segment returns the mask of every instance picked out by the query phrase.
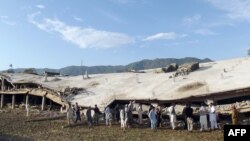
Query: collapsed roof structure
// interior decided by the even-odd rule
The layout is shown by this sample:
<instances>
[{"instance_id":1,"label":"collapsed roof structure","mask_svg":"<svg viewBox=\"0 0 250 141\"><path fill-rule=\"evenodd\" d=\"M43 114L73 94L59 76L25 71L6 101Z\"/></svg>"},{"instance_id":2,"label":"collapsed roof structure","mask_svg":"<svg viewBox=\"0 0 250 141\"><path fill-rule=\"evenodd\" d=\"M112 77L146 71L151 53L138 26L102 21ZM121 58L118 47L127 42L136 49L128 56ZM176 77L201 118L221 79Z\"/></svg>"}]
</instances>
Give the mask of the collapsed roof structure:
<instances>
[{"instance_id":1,"label":"collapsed roof structure","mask_svg":"<svg viewBox=\"0 0 250 141\"><path fill-rule=\"evenodd\" d=\"M143 103L151 103L166 104L174 102L180 103L191 102L196 103L213 101L219 104L231 104L239 101L238 107L241 107L241 112L250 112L250 58L237 58L239 59L226 60L199 64L199 69L193 72L176 76L176 72L163 73L156 73L156 69L144 70L145 73L133 73L129 72L125 73L121 73L101 74L91 75L89 79L85 79L81 76L45 76L47 77L37 75L20 73L1 73L1 82L0 80L1 87L0 94L2 94L1 105L2 107L3 95L15 95L19 94L40 96L48 99L60 105L64 105L68 102L74 103L76 102L83 107L93 106L96 104L102 108L110 104L115 101L125 101L134 100ZM222 107L227 111L229 107Z\"/></svg>"}]
</instances>

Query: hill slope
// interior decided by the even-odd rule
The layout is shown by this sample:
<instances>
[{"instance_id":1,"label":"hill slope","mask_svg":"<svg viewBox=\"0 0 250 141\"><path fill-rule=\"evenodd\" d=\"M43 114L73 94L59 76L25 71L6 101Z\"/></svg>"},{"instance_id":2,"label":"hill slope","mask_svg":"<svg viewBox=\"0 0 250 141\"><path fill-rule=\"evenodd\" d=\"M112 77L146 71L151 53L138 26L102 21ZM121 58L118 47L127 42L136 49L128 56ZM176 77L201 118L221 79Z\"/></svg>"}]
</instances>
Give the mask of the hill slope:
<instances>
[{"instance_id":1,"label":"hill slope","mask_svg":"<svg viewBox=\"0 0 250 141\"><path fill-rule=\"evenodd\" d=\"M83 74L86 71L84 70L88 70L88 73L91 74L108 73L125 72L125 71L133 69L134 70L140 70L156 68L164 67L172 63L176 63L180 65L185 63L192 62L198 62L202 63L205 62L209 62L213 61L207 58L203 59L200 59L191 57L187 57L185 58L178 59L174 58L165 58L161 59L147 60L147 59L132 63L129 64L124 66L120 65L116 66L89 66L91 67L85 66L69 66L59 69L38 68L35 68L35 69L38 74L42 74L46 69L46 71L59 72L62 74L64 74L74 76ZM26 69L24 68L17 68L19 69L14 69L15 72L22 72Z\"/></svg>"}]
</instances>

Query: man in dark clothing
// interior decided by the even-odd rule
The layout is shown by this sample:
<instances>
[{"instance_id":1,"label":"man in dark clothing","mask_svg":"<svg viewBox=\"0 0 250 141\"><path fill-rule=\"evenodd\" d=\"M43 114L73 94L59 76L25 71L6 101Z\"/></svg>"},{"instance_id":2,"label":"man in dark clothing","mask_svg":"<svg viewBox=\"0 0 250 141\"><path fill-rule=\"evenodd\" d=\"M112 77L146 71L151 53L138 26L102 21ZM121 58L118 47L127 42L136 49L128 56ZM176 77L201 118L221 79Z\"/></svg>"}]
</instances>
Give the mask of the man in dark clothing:
<instances>
[{"instance_id":1,"label":"man in dark clothing","mask_svg":"<svg viewBox=\"0 0 250 141\"><path fill-rule=\"evenodd\" d=\"M193 109L192 109L190 104L186 104L188 105L183 109L183 115L185 119L187 126L186 130L187 129L189 130L187 131L192 131L193 129Z\"/></svg>"},{"instance_id":2,"label":"man in dark clothing","mask_svg":"<svg viewBox=\"0 0 250 141\"><path fill-rule=\"evenodd\" d=\"M184 121L184 129L187 129L187 120L186 111L188 104L186 104L182 112L182 114Z\"/></svg>"},{"instance_id":3,"label":"man in dark clothing","mask_svg":"<svg viewBox=\"0 0 250 141\"><path fill-rule=\"evenodd\" d=\"M80 110L80 106L79 108L77 101L76 104L74 108L76 114L76 118L75 123L79 120L81 122Z\"/></svg>"},{"instance_id":4,"label":"man in dark clothing","mask_svg":"<svg viewBox=\"0 0 250 141\"><path fill-rule=\"evenodd\" d=\"M89 129L92 125L92 120L91 111L91 107L88 107L86 114L87 122Z\"/></svg>"},{"instance_id":5,"label":"man in dark clothing","mask_svg":"<svg viewBox=\"0 0 250 141\"><path fill-rule=\"evenodd\" d=\"M117 104L114 109L114 112L115 122L117 122L117 124L120 120L120 106Z\"/></svg>"},{"instance_id":6,"label":"man in dark clothing","mask_svg":"<svg viewBox=\"0 0 250 141\"><path fill-rule=\"evenodd\" d=\"M128 120L127 125L128 123L128 128L130 128L134 122L133 117L133 116L132 112L134 107L133 106L135 102L136 101L130 101L129 105L128 103L127 116Z\"/></svg>"},{"instance_id":7,"label":"man in dark clothing","mask_svg":"<svg viewBox=\"0 0 250 141\"><path fill-rule=\"evenodd\" d=\"M159 128L161 125L162 117L161 112L159 108L156 109L157 121L157 127Z\"/></svg>"},{"instance_id":8,"label":"man in dark clothing","mask_svg":"<svg viewBox=\"0 0 250 141\"><path fill-rule=\"evenodd\" d=\"M97 106L98 105L95 105L94 112L94 122L97 126L99 123L99 116L102 114Z\"/></svg>"}]
</instances>

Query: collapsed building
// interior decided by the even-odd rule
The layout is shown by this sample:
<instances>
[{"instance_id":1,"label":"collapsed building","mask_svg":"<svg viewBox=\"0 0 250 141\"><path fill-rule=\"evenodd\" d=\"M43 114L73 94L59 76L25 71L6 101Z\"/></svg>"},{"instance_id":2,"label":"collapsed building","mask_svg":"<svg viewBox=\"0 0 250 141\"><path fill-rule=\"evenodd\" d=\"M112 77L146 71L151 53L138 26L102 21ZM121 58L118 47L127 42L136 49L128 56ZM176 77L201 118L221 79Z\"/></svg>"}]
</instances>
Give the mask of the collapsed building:
<instances>
[{"instance_id":1,"label":"collapsed building","mask_svg":"<svg viewBox=\"0 0 250 141\"><path fill-rule=\"evenodd\" d=\"M41 110L52 106L56 107L65 106L68 102L73 103L77 102L82 107L94 106L96 104L103 110L105 106L117 103L127 103L131 100L135 100L137 103L150 104L155 103L159 105L170 105L170 103L184 104L188 101L194 105L199 105L202 103L206 103L213 102L217 104L217 108L220 113L229 113L232 104L236 104L236 107L243 113L250 113L250 58L239 58L237 59L203 63L199 64L195 63L195 68L193 71L189 69L179 66L179 69L165 73L155 73L155 69L149 70L144 70L145 73L128 72L122 73L100 74L91 75L88 79L85 79L81 76L73 76L47 75L43 76L39 75L19 73L1 73L0 76L1 79L0 84L1 88L0 93L1 97L0 106L2 108L8 103L10 103L12 108L21 103L25 105L29 104L37 105L41 105Z\"/></svg>"}]
</instances>

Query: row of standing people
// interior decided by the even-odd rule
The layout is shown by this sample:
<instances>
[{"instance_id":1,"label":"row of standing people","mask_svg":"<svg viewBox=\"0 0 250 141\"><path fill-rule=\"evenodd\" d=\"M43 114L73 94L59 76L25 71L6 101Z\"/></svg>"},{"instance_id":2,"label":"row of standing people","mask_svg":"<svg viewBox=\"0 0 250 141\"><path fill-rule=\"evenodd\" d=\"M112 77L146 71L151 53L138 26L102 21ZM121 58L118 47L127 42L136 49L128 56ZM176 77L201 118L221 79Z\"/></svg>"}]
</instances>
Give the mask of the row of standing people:
<instances>
[{"instance_id":1,"label":"row of standing people","mask_svg":"<svg viewBox=\"0 0 250 141\"><path fill-rule=\"evenodd\" d=\"M209 110L202 105L199 110L200 118L200 123L201 131L206 130L208 130L208 127L207 114L209 114L209 116L211 128L213 130L218 128L217 123L216 110L214 105L212 103ZM186 104L182 112L182 115L184 119L184 129L187 129L188 131L192 131L193 129L194 118L193 113L193 109L192 109L190 104ZM175 104L172 104L167 110L169 115L170 123L171 128L174 130L176 129L176 125L177 121L176 115ZM159 120L157 121L157 112L156 114L155 109L154 107L150 110L149 115L148 115L151 121L151 129L156 129L156 126L157 122L160 122Z\"/></svg>"},{"instance_id":2,"label":"row of standing people","mask_svg":"<svg viewBox=\"0 0 250 141\"><path fill-rule=\"evenodd\" d=\"M199 109L199 115L200 131L206 131L210 129L213 130L218 129L218 115L216 111L215 105L212 103L210 103L208 109L203 103ZM194 120L193 109L190 104L186 104L182 112L182 115L184 119L184 129L187 129L188 131L192 131L193 129ZM150 111L148 115L149 118L151 122L151 127L152 129L156 129L158 123L159 124L161 121L161 119L159 110L156 110L156 112L154 107L153 107L148 111ZM175 108L175 104L172 104L167 110L169 114L170 121L170 125L173 130L175 130L177 121ZM231 116L232 114L232 124L234 125L238 124L239 114L234 105L232 108ZM210 128L208 128L208 127L210 121ZM208 123L208 118L206 117L209 117L209 121Z\"/></svg>"},{"instance_id":3,"label":"row of standing people","mask_svg":"<svg viewBox=\"0 0 250 141\"><path fill-rule=\"evenodd\" d=\"M72 124L71 123L72 120L74 123L78 123L76 122L78 121L82 122L81 117L80 108L78 104L79 103L75 103L75 105L68 104L67 113L68 124ZM90 107L88 107L86 114L86 120L89 127L93 124L94 121L95 124L99 124L99 118L101 114L102 114L96 104L94 109L93 109ZM94 120L92 120L92 117L91 110L94 110Z\"/></svg>"},{"instance_id":4,"label":"row of standing people","mask_svg":"<svg viewBox=\"0 0 250 141\"><path fill-rule=\"evenodd\" d=\"M115 109L112 110L109 106L106 107L104 113L104 118L106 125L111 127L112 125L113 120L115 119L117 122L120 121L122 125L122 128L129 128L133 123L133 117L132 113L133 109L133 103L135 103L131 101L129 104L125 105L125 107L124 108L120 108L116 106ZM89 127L91 127L93 123L97 125L99 124L99 118L100 118L102 114L96 104L94 109L93 109L90 107L89 106L86 112L86 121ZM70 123L70 121L74 121L75 123L79 120L81 123L80 111L80 109L77 102L75 105L76 106L69 106L68 111L67 109L67 114L69 125ZM92 119L92 115L91 111L94 110L94 122Z\"/></svg>"},{"instance_id":5,"label":"row of standing people","mask_svg":"<svg viewBox=\"0 0 250 141\"><path fill-rule=\"evenodd\" d=\"M114 115L110 107L106 107L104 113L104 118L107 126L112 126L112 120L115 119L120 121L122 129L129 128L134 122L132 113L134 109L134 105L133 107L134 102L130 101L130 103L121 108L121 107L117 108L115 113ZM207 109L203 103L199 109L199 114L200 129L201 131L208 130L208 122L207 115L209 115L210 127L211 131L218 128L217 120L217 116L216 109L213 103L211 103ZM162 119L161 114L161 110L157 108L156 108L151 105L149 109L148 116L150 121L150 125L152 129L155 129L160 126ZM193 109L192 109L190 104L186 104L182 112L182 117L183 115L185 126L183 127L189 131L193 130L194 117L193 116ZM94 123L95 124L99 124L99 119L101 114L102 114L96 104L94 109L92 109L90 106L87 110L86 115L86 120L89 127ZM76 123L79 120L81 123L80 108L77 103L73 106L69 106L69 107L67 111L68 122L73 121ZM167 111L169 115L170 123L171 128L174 130L176 129L176 125L177 121L176 117L175 104L172 104L171 106L167 108ZM141 124L143 123L143 119L142 117L143 113L142 106L140 103L139 106L137 110L138 112L138 123ZM232 120L233 124L237 124L238 118L238 114L236 109L234 105L232 115ZM94 121L92 119L91 109L92 110L94 110ZM113 116L118 116L119 117L115 117Z\"/></svg>"},{"instance_id":6,"label":"row of standing people","mask_svg":"<svg viewBox=\"0 0 250 141\"><path fill-rule=\"evenodd\" d=\"M117 115L117 113L119 111L119 120L118 117L116 117L117 122L118 120L120 121L121 125L121 128L125 130L125 128L130 128L133 123L134 123L133 119L133 115L132 113L134 106L133 108L133 103L135 103L131 101L130 103L125 105L124 107L120 107L118 110L118 111L115 110L116 111L115 113L114 115ZM112 115L110 107L108 107L106 108L104 113L105 113L106 124L107 126L111 126L112 124L112 119L115 119Z\"/></svg>"}]
</instances>

